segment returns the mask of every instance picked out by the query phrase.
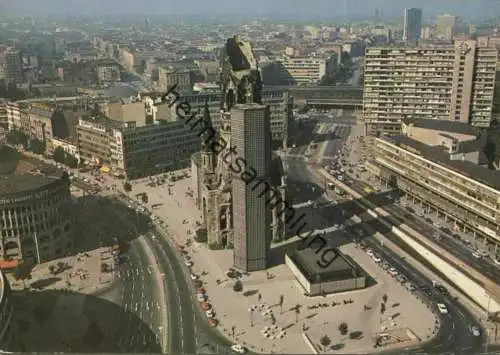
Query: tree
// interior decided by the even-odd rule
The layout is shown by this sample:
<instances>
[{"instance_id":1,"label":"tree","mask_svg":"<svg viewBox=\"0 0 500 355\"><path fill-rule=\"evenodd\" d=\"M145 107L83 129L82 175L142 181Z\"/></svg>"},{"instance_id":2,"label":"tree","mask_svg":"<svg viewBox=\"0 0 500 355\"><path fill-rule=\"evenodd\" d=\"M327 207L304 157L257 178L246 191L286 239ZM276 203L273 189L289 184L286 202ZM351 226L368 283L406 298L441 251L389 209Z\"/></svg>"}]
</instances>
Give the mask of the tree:
<instances>
[{"instance_id":1,"label":"tree","mask_svg":"<svg viewBox=\"0 0 500 355\"><path fill-rule=\"evenodd\" d=\"M30 267L25 263L21 262L20 262L13 271L13 277L17 280L21 280L23 283L23 287L26 288L25 281L25 280L29 278L31 271Z\"/></svg>"},{"instance_id":2,"label":"tree","mask_svg":"<svg viewBox=\"0 0 500 355\"><path fill-rule=\"evenodd\" d=\"M74 169L78 167L78 159L75 157L69 154L66 154L64 161L64 164L69 167Z\"/></svg>"},{"instance_id":3,"label":"tree","mask_svg":"<svg viewBox=\"0 0 500 355\"><path fill-rule=\"evenodd\" d=\"M21 145L26 146L28 139L27 135L23 132L19 130L12 130L7 133L6 138L7 143L13 145Z\"/></svg>"},{"instance_id":4,"label":"tree","mask_svg":"<svg viewBox=\"0 0 500 355\"><path fill-rule=\"evenodd\" d=\"M320 340L321 345L324 347L324 351L326 351L328 346L331 344L331 339L326 335L324 335Z\"/></svg>"},{"instance_id":5,"label":"tree","mask_svg":"<svg viewBox=\"0 0 500 355\"><path fill-rule=\"evenodd\" d=\"M66 157L66 153L62 147L56 147L54 150L53 154L53 158L55 162L60 163L65 163Z\"/></svg>"},{"instance_id":6,"label":"tree","mask_svg":"<svg viewBox=\"0 0 500 355\"><path fill-rule=\"evenodd\" d=\"M297 303L295 307L294 308L295 314L296 320L295 318L295 323L298 323L299 316L301 312L300 309L302 307L298 304Z\"/></svg>"},{"instance_id":7,"label":"tree","mask_svg":"<svg viewBox=\"0 0 500 355\"><path fill-rule=\"evenodd\" d=\"M124 191L128 193L132 191L132 187L130 183L129 182L125 182L123 186L124 190Z\"/></svg>"},{"instance_id":8,"label":"tree","mask_svg":"<svg viewBox=\"0 0 500 355\"><path fill-rule=\"evenodd\" d=\"M284 301L284 296L285 295L281 294L279 299L280 313L281 314L282 314Z\"/></svg>"},{"instance_id":9,"label":"tree","mask_svg":"<svg viewBox=\"0 0 500 355\"><path fill-rule=\"evenodd\" d=\"M339 325L338 329L341 335L346 335L348 332L348 327L347 323L343 322Z\"/></svg>"},{"instance_id":10,"label":"tree","mask_svg":"<svg viewBox=\"0 0 500 355\"><path fill-rule=\"evenodd\" d=\"M43 142L36 138L32 138L29 143L29 150L36 154L43 154L45 151L45 147L46 149L44 142Z\"/></svg>"},{"instance_id":11,"label":"tree","mask_svg":"<svg viewBox=\"0 0 500 355\"><path fill-rule=\"evenodd\" d=\"M234 283L233 288L233 290L236 292L241 292L243 289L243 285L241 281L239 280L238 280Z\"/></svg>"}]
</instances>

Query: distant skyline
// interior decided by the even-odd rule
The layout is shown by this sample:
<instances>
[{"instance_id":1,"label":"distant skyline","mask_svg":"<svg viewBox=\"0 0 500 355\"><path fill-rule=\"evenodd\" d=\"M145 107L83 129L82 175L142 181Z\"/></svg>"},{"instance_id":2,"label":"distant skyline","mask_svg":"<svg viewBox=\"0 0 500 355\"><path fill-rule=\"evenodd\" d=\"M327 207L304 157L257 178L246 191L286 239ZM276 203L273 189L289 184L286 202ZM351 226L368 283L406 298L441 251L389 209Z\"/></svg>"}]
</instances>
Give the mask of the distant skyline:
<instances>
[{"instance_id":1,"label":"distant skyline","mask_svg":"<svg viewBox=\"0 0 500 355\"><path fill-rule=\"evenodd\" d=\"M196 15L214 16L228 14L239 14L250 17L261 16L307 18L320 18L373 17L377 8L380 18L403 16L403 10L407 7L422 8L424 19L442 13L450 13L468 19L476 20L500 15L500 0L307 0L168 0L143 0L137 1L121 0L0 0L0 13L13 16L80 15Z\"/></svg>"}]
</instances>

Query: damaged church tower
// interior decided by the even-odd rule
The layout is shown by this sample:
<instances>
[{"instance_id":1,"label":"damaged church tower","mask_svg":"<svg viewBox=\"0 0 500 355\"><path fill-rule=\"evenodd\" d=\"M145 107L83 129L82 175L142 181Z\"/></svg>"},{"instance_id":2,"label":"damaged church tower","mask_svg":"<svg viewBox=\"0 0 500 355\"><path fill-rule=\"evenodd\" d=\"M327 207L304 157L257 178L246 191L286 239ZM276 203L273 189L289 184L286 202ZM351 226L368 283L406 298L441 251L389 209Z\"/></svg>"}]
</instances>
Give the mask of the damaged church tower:
<instances>
[{"instance_id":1,"label":"damaged church tower","mask_svg":"<svg viewBox=\"0 0 500 355\"><path fill-rule=\"evenodd\" d=\"M234 248L234 266L245 271L253 271L265 269L267 264L267 252L272 241L282 241L285 236L285 217L281 203L285 198L285 181L282 163L278 156L272 156L270 126L269 108L261 103L262 82L260 72L250 41L237 36L228 39L221 56L221 64L220 85L223 95L221 110L220 126L217 132L217 141L225 143L221 149L215 149L204 139L201 152L193 156L193 175L198 206L202 210L203 220L202 228L211 249ZM210 131L211 119L207 108L205 108L203 121L207 131ZM243 174L249 171L254 175L252 180L245 179Z\"/></svg>"}]
</instances>

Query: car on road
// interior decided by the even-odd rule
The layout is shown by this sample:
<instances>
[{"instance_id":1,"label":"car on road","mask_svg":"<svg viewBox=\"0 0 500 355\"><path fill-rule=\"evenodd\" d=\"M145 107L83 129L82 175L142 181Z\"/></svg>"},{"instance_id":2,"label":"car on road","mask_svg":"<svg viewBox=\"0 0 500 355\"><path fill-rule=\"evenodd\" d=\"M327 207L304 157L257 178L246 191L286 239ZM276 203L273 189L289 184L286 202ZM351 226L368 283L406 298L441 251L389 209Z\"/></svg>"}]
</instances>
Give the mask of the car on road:
<instances>
[{"instance_id":1,"label":"car on road","mask_svg":"<svg viewBox=\"0 0 500 355\"><path fill-rule=\"evenodd\" d=\"M438 309L441 314L447 314L449 313L447 308L445 304L441 303L437 303L437 305Z\"/></svg>"},{"instance_id":2,"label":"car on road","mask_svg":"<svg viewBox=\"0 0 500 355\"><path fill-rule=\"evenodd\" d=\"M478 253L482 256L485 257L489 256L489 252L487 250L481 249L477 251L479 252Z\"/></svg>"},{"instance_id":3,"label":"car on road","mask_svg":"<svg viewBox=\"0 0 500 355\"><path fill-rule=\"evenodd\" d=\"M406 287L408 291L412 292L416 290L416 288L412 283L408 282L405 284L405 288Z\"/></svg>"},{"instance_id":4,"label":"car on road","mask_svg":"<svg viewBox=\"0 0 500 355\"><path fill-rule=\"evenodd\" d=\"M472 256L476 258L476 259L480 259L482 258L481 254L477 251L472 251Z\"/></svg>"},{"instance_id":5,"label":"car on road","mask_svg":"<svg viewBox=\"0 0 500 355\"><path fill-rule=\"evenodd\" d=\"M480 331L479 327L476 326L472 324L471 323L468 327L468 328L470 332L473 336L478 337L481 335L481 331Z\"/></svg>"},{"instance_id":6,"label":"car on road","mask_svg":"<svg viewBox=\"0 0 500 355\"><path fill-rule=\"evenodd\" d=\"M188 268L189 267L193 266L193 262L190 260L185 260L185 264Z\"/></svg>"},{"instance_id":7,"label":"car on road","mask_svg":"<svg viewBox=\"0 0 500 355\"><path fill-rule=\"evenodd\" d=\"M231 346L231 350L234 352L241 354L245 353L247 351L245 347L239 344L234 344L236 345Z\"/></svg>"},{"instance_id":8,"label":"car on road","mask_svg":"<svg viewBox=\"0 0 500 355\"><path fill-rule=\"evenodd\" d=\"M400 274L396 276L396 280L402 284L404 284L408 281L407 280L403 275Z\"/></svg>"},{"instance_id":9,"label":"car on road","mask_svg":"<svg viewBox=\"0 0 500 355\"><path fill-rule=\"evenodd\" d=\"M419 289L428 297L430 297L432 294L432 292L430 288L426 286L424 286Z\"/></svg>"},{"instance_id":10,"label":"car on road","mask_svg":"<svg viewBox=\"0 0 500 355\"><path fill-rule=\"evenodd\" d=\"M443 286L441 285L436 285L435 288L439 293L445 295L449 294L448 290Z\"/></svg>"}]
</instances>

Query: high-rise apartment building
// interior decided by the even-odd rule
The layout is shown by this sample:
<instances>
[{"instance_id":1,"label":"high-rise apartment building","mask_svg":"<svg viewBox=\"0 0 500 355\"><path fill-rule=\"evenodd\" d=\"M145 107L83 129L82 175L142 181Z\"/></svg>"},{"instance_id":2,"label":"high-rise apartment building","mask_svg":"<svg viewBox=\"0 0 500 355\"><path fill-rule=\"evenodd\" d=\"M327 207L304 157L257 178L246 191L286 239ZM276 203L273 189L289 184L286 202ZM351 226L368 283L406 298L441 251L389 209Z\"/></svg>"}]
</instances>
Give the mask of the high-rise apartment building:
<instances>
[{"instance_id":1,"label":"high-rise apartment building","mask_svg":"<svg viewBox=\"0 0 500 355\"><path fill-rule=\"evenodd\" d=\"M280 72L279 74L281 83L296 84L313 84L318 83L327 72L328 61L324 58L304 57L299 58L285 58L280 64Z\"/></svg>"},{"instance_id":2,"label":"high-rise apartment building","mask_svg":"<svg viewBox=\"0 0 500 355\"><path fill-rule=\"evenodd\" d=\"M407 8L404 12L404 31L403 38L407 43L411 44L415 44L419 42L421 33L422 14L422 10L417 8Z\"/></svg>"},{"instance_id":3,"label":"high-rise apartment building","mask_svg":"<svg viewBox=\"0 0 500 355\"><path fill-rule=\"evenodd\" d=\"M265 269L267 265L267 256L272 237L272 232L270 227L272 218L272 212L265 189L265 181L270 184L271 156L270 123L269 107L255 103L235 105L231 111L231 146L235 147L236 153L233 159L233 164L242 166L242 172L235 174L232 180L233 217L234 235L234 266L245 271L256 271ZM255 176L249 181L243 177L243 170Z\"/></svg>"},{"instance_id":4,"label":"high-rise apartment building","mask_svg":"<svg viewBox=\"0 0 500 355\"><path fill-rule=\"evenodd\" d=\"M391 47L371 47L366 50L364 74L363 112L368 134L381 133L392 134L400 132L402 119L421 118L467 122L476 127L489 127L491 122L497 55L497 48L479 46L476 40L463 40L451 45L439 45L397 48Z\"/></svg>"},{"instance_id":5,"label":"high-rise apartment building","mask_svg":"<svg viewBox=\"0 0 500 355\"><path fill-rule=\"evenodd\" d=\"M452 41L455 34L457 23L457 17L449 14L444 14L436 17L435 21L436 33L438 36L438 38L447 41Z\"/></svg>"},{"instance_id":6,"label":"high-rise apartment building","mask_svg":"<svg viewBox=\"0 0 500 355\"><path fill-rule=\"evenodd\" d=\"M4 71L4 76L6 84L15 84L13 83L21 84L23 81L22 60L21 56L20 51L14 48L10 48L5 52Z\"/></svg>"}]
</instances>

